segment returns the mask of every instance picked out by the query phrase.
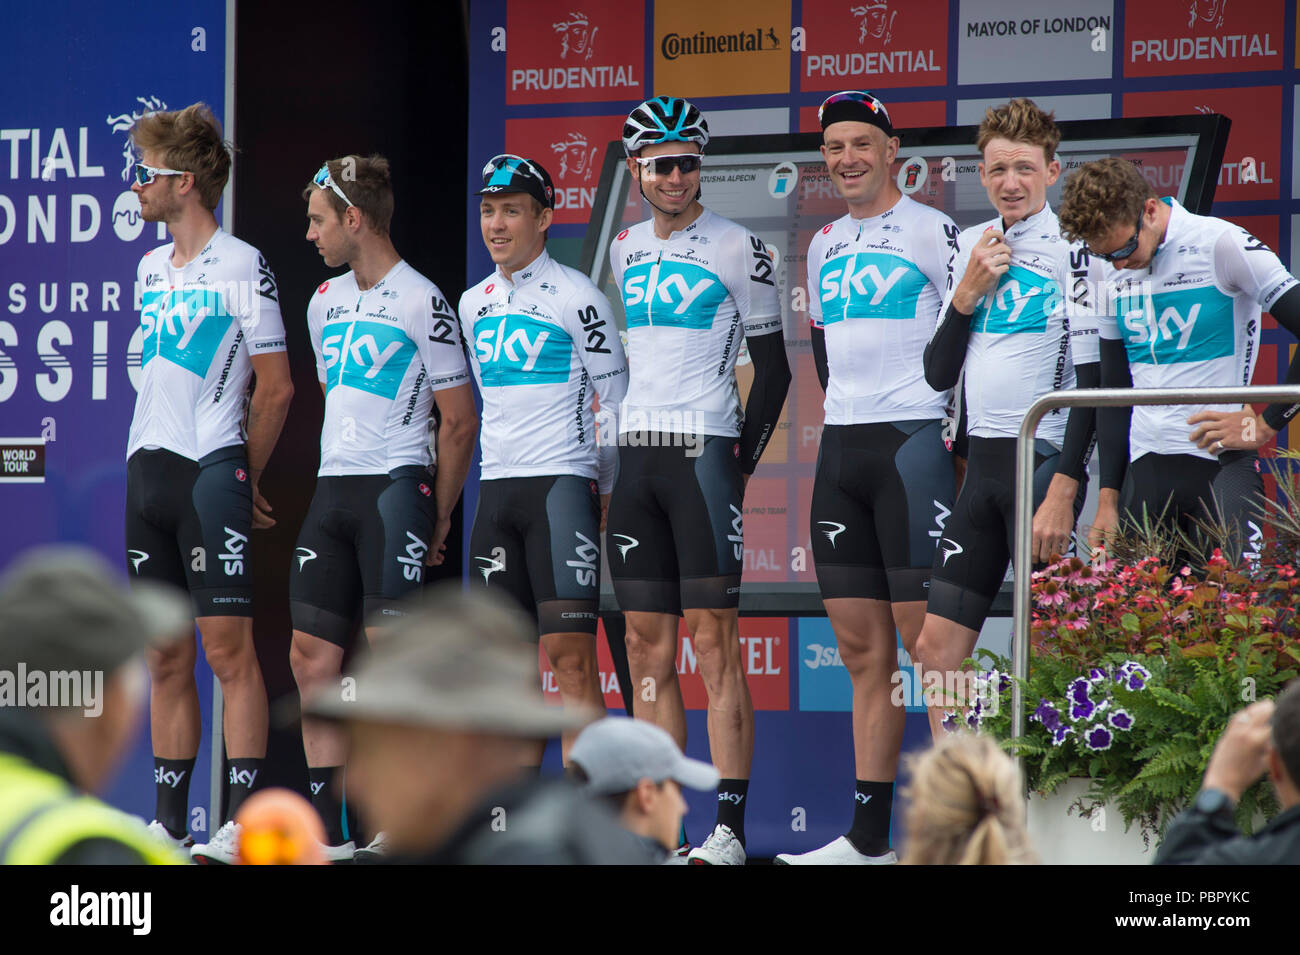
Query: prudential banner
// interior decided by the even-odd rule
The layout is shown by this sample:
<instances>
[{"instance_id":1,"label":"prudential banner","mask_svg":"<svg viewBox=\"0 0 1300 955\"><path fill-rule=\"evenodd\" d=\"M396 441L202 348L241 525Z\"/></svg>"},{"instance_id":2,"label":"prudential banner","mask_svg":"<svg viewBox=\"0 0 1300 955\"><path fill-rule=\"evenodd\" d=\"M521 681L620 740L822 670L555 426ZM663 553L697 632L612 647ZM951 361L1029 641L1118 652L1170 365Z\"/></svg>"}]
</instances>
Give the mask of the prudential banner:
<instances>
[{"instance_id":1,"label":"prudential banner","mask_svg":"<svg viewBox=\"0 0 1300 955\"><path fill-rule=\"evenodd\" d=\"M205 101L226 124L226 0L204 0L178 5L131 1L106 5L56 1L8 5L0 37L5 93L0 99L0 568L29 545L54 541L86 541L119 565L124 561L122 517L125 488L125 450L140 368L139 299L135 269L144 252L169 240L161 226L143 222L129 179L133 169L128 130L143 113Z\"/></svg>"}]
</instances>

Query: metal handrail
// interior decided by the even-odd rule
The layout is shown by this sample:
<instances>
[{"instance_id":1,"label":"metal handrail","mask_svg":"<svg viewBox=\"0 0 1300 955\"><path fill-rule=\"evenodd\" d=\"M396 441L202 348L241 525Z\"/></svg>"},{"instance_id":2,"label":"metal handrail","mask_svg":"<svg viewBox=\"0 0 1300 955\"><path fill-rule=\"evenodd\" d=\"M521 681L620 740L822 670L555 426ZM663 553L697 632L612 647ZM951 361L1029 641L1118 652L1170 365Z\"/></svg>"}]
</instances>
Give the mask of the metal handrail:
<instances>
[{"instance_id":1,"label":"metal handrail","mask_svg":"<svg viewBox=\"0 0 1300 955\"><path fill-rule=\"evenodd\" d=\"M1035 434L1039 421L1050 410L1060 407L1118 407L1144 405L1218 404L1258 402L1300 404L1300 386L1271 385L1234 387L1147 389L1118 388L1073 389L1049 393L1036 400L1026 412L1017 441L1016 492L1012 651L1015 679L1012 690L1011 738L1020 738L1024 731L1022 683L1028 676L1030 619L1034 454Z\"/></svg>"}]
</instances>

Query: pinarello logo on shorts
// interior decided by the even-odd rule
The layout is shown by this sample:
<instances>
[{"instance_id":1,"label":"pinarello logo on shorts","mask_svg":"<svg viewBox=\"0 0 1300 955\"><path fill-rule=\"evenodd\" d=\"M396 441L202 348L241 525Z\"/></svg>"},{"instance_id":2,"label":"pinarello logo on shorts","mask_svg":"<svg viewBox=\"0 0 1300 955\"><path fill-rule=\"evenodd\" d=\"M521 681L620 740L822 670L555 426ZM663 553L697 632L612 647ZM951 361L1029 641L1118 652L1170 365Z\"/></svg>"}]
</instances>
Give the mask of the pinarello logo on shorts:
<instances>
[{"instance_id":1,"label":"pinarello logo on shorts","mask_svg":"<svg viewBox=\"0 0 1300 955\"><path fill-rule=\"evenodd\" d=\"M598 487L597 482L593 480L594 481L589 481L589 486L590 490L593 495L598 495Z\"/></svg>"},{"instance_id":2,"label":"pinarello logo on shorts","mask_svg":"<svg viewBox=\"0 0 1300 955\"><path fill-rule=\"evenodd\" d=\"M428 497L431 495L431 490L429 486L425 483L421 483L419 486L419 491L423 496Z\"/></svg>"},{"instance_id":3,"label":"pinarello logo on shorts","mask_svg":"<svg viewBox=\"0 0 1300 955\"><path fill-rule=\"evenodd\" d=\"M829 223L821 230L822 234L828 234L831 230L833 223Z\"/></svg>"},{"instance_id":4,"label":"pinarello logo on shorts","mask_svg":"<svg viewBox=\"0 0 1300 955\"><path fill-rule=\"evenodd\" d=\"M944 437L943 442L947 451L951 452L953 449L953 441Z\"/></svg>"},{"instance_id":5,"label":"pinarello logo on shorts","mask_svg":"<svg viewBox=\"0 0 1300 955\"><path fill-rule=\"evenodd\" d=\"M329 281L327 280L320 285L317 290L317 294L323 294L328 289L329 285Z\"/></svg>"},{"instance_id":6,"label":"pinarello logo on shorts","mask_svg":"<svg viewBox=\"0 0 1300 955\"><path fill-rule=\"evenodd\" d=\"M733 445L733 456L738 459L740 456L740 447L738 442Z\"/></svg>"},{"instance_id":7,"label":"pinarello logo on shorts","mask_svg":"<svg viewBox=\"0 0 1300 955\"><path fill-rule=\"evenodd\" d=\"M1261 464L1258 456L1254 461L1254 470L1258 473L1262 473L1261 468Z\"/></svg>"},{"instance_id":8,"label":"pinarello logo on shorts","mask_svg":"<svg viewBox=\"0 0 1300 955\"><path fill-rule=\"evenodd\" d=\"M247 475L244 469L240 468L235 468L235 477L241 482L245 482L247 479Z\"/></svg>"}]
</instances>

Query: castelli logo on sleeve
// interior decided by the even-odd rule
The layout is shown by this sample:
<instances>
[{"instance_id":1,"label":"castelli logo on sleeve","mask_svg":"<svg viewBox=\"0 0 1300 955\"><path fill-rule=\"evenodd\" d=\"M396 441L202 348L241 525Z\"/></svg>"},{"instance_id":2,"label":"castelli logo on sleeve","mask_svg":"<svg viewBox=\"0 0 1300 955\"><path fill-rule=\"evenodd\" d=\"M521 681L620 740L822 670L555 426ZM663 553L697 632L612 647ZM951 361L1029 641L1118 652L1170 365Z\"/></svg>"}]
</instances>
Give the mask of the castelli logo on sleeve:
<instances>
[{"instance_id":1,"label":"castelli logo on sleeve","mask_svg":"<svg viewBox=\"0 0 1300 955\"><path fill-rule=\"evenodd\" d=\"M626 238L629 232L629 229L623 229L616 237L616 241L620 241Z\"/></svg>"},{"instance_id":2,"label":"castelli logo on sleeve","mask_svg":"<svg viewBox=\"0 0 1300 955\"><path fill-rule=\"evenodd\" d=\"M431 495L431 490L426 483L421 483L419 486L419 491L423 496L428 497Z\"/></svg>"},{"instance_id":3,"label":"castelli logo on sleeve","mask_svg":"<svg viewBox=\"0 0 1300 955\"><path fill-rule=\"evenodd\" d=\"M235 477L241 482L245 482L247 478L247 475L244 469L240 468L236 468L235 473Z\"/></svg>"},{"instance_id":4,"label":"castelli logo on sleeve","mask_svg":"<svg viewBox=\"0 0 1300 955\"><path fill-rule=\"evenodd\" d=\"M325 293L329 286L329 281L327 280L320 285L317 290L317 294L321 294Z\"/></svg>"}]
</instances>

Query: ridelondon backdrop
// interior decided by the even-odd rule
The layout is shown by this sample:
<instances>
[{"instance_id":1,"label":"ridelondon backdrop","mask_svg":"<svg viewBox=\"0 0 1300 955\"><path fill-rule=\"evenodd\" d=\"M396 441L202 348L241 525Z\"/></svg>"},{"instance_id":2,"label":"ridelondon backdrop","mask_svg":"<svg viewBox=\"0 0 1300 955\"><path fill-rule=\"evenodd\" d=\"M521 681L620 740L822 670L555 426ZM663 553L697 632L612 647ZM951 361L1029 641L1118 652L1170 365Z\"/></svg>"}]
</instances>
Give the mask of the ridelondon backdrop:
<instances>
[{"instance_id":1,"label":"ridelondon backdrop","mask_svg":"<svg viewBox=\"0 0 1300 955\"><path fill-rule=\"evenodd\" d=\"M0 512L0 570L27 546L56 541L86 542L124 569L125 451L142 359L136 267L144 252L169 240L162 226L144 222L128 181L132 162L127 130L144 112L206 102L223 122L226 105L226 2L203 0L184 4L48 2L6 5L0 37L0 63L4 64L4 95L0 102ZM109 797L124 808L143 814L152 810L153 780L146 732ZM198 803L207 798L208 750L205 739L190 790ZM201 687L211 686L211 672L200 662ZM200 693L208 726L209 690Z\"/></svg>"},{"instance_id":2,"label":"ridelondon backdrop","mask_svg":"<svg viewBox=\"0 0 1300 955\"><path fill-rule=\"evenodd\" d=\"M869 89L884 98L898 127L977 124L986 106L1028 95L1063 120L1203 113L1223 113L1233 121L1212 212L1245 226L1290 262L1300 219L1300 172L1294 143L1297 118L1296 4L1280 0L717 0L476 0L470 6L470 125L466 185L468 286L493 268L474 227L481 164L504 150L543 161L556 181L557 204L549 251L560 260L578 267L607 145L618 138L622 119L641 99L664 94L688 97L705 111L715 136L816 131L817 103L837 89ZM746 666L757 713L756 750L747 827L752 854L805 850L825 843L848 826L853 786L849 682L825 619L750 619L742 621ZM689 641L677 661L688 708L691 753L707 758L703 693ZM1255 383L1276 382L1290 360L1293 341L1266 316ZM799 380L808 381L812 367L804 316L793 314L787 289L786 329ZM713 815L711 796L692 796L688 829L701 839ZM610 707L622 706L612 662L602 644L600 668ZM923 716L910 705L905 750L921 744L926 736ZM746 579L763 579L762 553L747 552ZM1148 169L1157 189L1174 190L1167 166ZM806 448L775 448L781 460L809 460ZM1005 640L1008 623L994 620L984 634Z\"/></svg>"}]
</instances>

